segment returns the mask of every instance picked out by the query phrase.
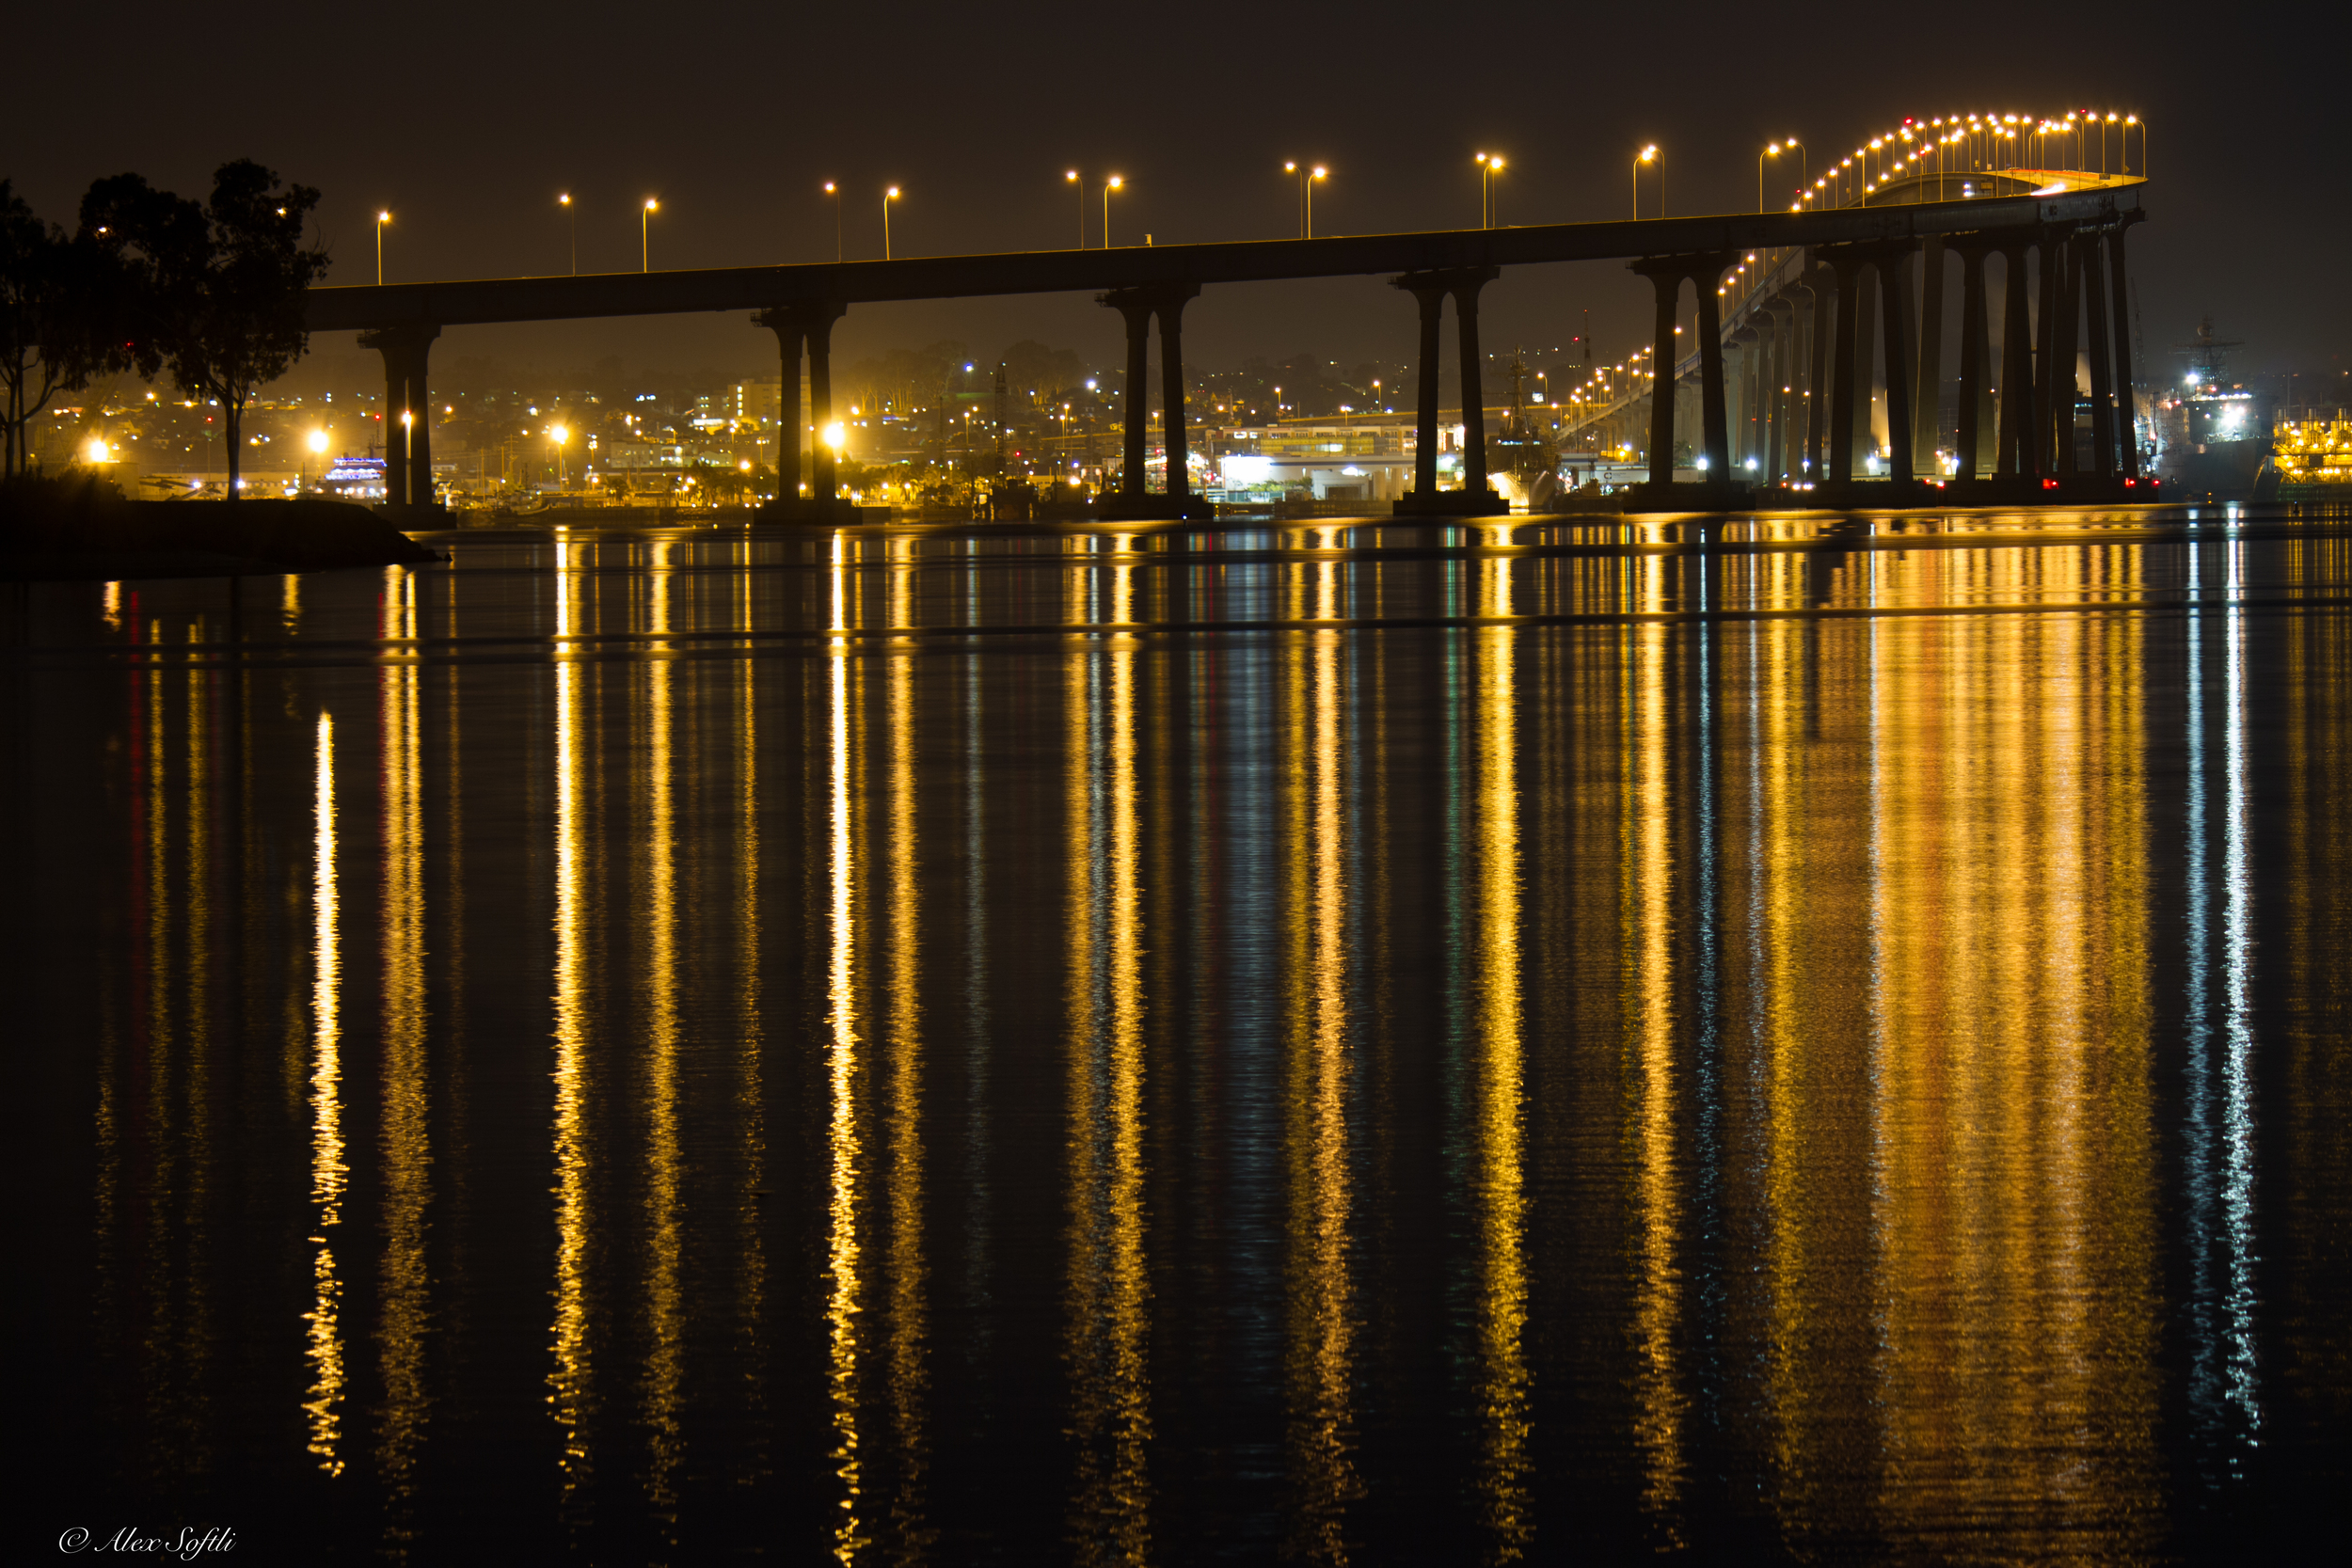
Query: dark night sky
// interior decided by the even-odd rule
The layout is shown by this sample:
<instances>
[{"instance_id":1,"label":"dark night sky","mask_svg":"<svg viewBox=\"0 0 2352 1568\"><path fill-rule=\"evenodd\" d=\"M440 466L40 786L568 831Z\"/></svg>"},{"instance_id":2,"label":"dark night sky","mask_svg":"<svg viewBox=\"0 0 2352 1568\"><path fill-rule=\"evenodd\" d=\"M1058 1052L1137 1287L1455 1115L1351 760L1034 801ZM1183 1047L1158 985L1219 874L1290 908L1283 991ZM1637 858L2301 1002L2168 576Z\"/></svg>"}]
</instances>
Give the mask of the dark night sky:
<instances>
[{"instance_id":1,"label":"dark night sky","mask_svg":"<svg viewBox=\"0 0 2352 1568\"><path fill-rule=\"evenodd\" d=\"M1504 222L1575 221L1625 215L1632 150L1661 143L1674 214L1753 209L1756 150L1783 134L1840 152L1911 114L2099 106L2150 117L2154 180L2133 251L2151 356L2211 311L2224 336L2246 340L2238 369L2338 372L2352 361L2346 188L2348 11L2211 5L1427 7L1396 5L944 7L419 3L331 8L270 0L237 8L41 8L9 24L26 81L11 110L8 173L42 214L64 222L89 179L127 168L199 196L219 161L250 155L321 189L338 283L371 279L373 210L391 208L387 273L393 280L561 271L567 263L557 190L576 194L582 271L635 267L640 202L660 196L652 243L658 267L827 260L834 237L820 182L843 182L849 255L880 255L880 188L904 186L892 234L900 254L1053 247L1072 242L1077 215L1064 168L1124 174L1113 235L1170 243L1285 236L1296 224L1284 157L1327 161L1334 176L1316 199L1317 232L1365 232L1475 223L1474 150L1505 153ZM1188 356L1211 367L1308 349L1343 361L1410 355L1411 309L1375 279L1218 289L1186 314ZM437 356L486 354L520 364L763 367L766 338L729 317L454 330ZM841 355L961 336L981 352L1026 335L1109 360L1117 323L1082 295L861 309L837 332ZM1646 291L1615 264L1518 270L1487 292L1489 347L1563 343L1586 307L1612 358L1639 341ZM324 356L348 352L340 334L313 344Z\"/></svg>"}]
</instances>

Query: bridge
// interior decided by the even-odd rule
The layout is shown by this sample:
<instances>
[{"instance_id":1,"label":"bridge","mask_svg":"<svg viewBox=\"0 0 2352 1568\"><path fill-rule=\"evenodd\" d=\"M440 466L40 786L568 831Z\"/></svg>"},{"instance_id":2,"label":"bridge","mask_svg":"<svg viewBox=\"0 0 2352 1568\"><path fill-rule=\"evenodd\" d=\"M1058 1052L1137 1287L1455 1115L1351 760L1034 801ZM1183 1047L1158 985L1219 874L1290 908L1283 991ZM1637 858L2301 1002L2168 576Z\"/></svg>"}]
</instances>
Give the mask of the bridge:
<instances>
[{"instance_id":1,"label":"bridge","mask_svg":"<svg viewBox=\"0 0 2352 1568\"><path fill-rule=\"evenodd\" d=\"M1913 390L1940 334L1940 261L1956 253L1963 261L1963 484L1983 486L1988 499L2137 483L2131 444L2123 233L2141 217L2141 179L2118 179L2082 187L1948 196L1948 180L1848 206L1800 205L1789 212L1293 240L938 257L819 264L319 288L307 295L309 330L355 330L385 357L388 420L407 415L410 449L387 473L389 504L428 503L432 493L428 380L430 346L451 325L741 310L778 338L783 373L782 428L799 429L801 366L807 362L811 422L831 422L830 331L850 307L895 301L1088 291L1124 318L1129 388L1144 387L1152 323L1162 336L1168 493L1145 495L1146 401L1127 399L1120 516L1201 516L1209 509L1188 491L1181 328L1185 307L1212 285L1385 274L1417 304L1419 406L1415 489L1395 504L1400 515L1479 515L1508 510L1486 479L1478 295L1507 266L1623 259L1655 285L1655 364L1675 365L1675 325L1683 283L1696 293L1695 420L1707 460L1701 483L1675 483L1676 378L1653 378L1648 483L1635 504L1682 510L1771 500L1748 485L1809 488L1809 504L1836 504L1854 483L1856 385L1868 385L1874 320L1883 329L1895 479L1913 484L1916 418ZM1463 487L1438 489L1438 394L1443 307L1454 301L1464 435ZM815 443L804 504L797 440L778 441L779 513L827 520L842 513L833 453ZM2090 471L2078 474L2073 398L2061 414L2055 364L2072 362L2085 326L2090 331L2095 437ZM1980 407L1994 402L1985 313L1985 260L1999 256L2006 271L1998 431L1989 455L1979 461ZM1723 309L1730 285L1758 256L1779 259L1771 293L1746 289L1728 334ZM2040 285L2039 342L2030 342L2022 277L2030 251ZM1931 275L1925 336L1907 262L1924 249ZM1726 335L1738 363L1739 442L1726 410ZM1901 499L1881 483L1869 495L1880 505Z\"/></svg>"}]
</instances>

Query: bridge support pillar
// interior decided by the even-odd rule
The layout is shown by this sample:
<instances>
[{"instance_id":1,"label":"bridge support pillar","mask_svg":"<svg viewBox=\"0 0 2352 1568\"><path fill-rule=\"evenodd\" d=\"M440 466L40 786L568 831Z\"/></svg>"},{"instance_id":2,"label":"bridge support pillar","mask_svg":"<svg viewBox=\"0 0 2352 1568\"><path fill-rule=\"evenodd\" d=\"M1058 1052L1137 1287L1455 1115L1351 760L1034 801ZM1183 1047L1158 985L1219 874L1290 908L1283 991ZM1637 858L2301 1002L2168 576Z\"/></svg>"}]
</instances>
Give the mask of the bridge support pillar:
<instances>
[{"instance_id":1,"label":"bridge support pillar","mask_svg":"<svg viewBox=\"0 0 2352 1568\"><path fill-rule=\"evenodd\" d=\"M2038 427L2035 404L2037 400L2028 315L2027 241L2020 235L2005 239L1997 247L2004 259L2004 325L1995 472L2009 476L2028 477L2040 475L2042 466L2036 461L2033 433Z\"/></svg>"},{"instance_id":2,"label":"bridge support pillar","mask_svg":"<svg viewBox=\"0 0 2352 1568\"><path fill-rule=\"evenodd\" d=\"M1475 506L1494 498L1488 483L1487 458L1483 418L1483 366L1478 331L1478 294L1485 284L1499 274L1496 268L1476 269L1457 278L1451 290L1456 309L1460 390L1464 426L1464 490Z\"/></svg>"},{"instance_id":3,"label":"bridge support pillar","mask_svg":"<svg viewBox=\"0 0 2352 1568\"><path fill-rule=\"evenodd\" d=\"M1758 432L1764 344L1761 334L1752 323L1730 334L1731 371L1726 390L1730 438L1727 474L1738 478L1749 474L1748 460L1755 456L1759 439Z\"/></svg>"},{"instance_id":4,"label":"bridge support pillar","mask_svg":"<svg viewBox=\"0 0 2352 1568\"><path fill-rule=\"evenodd\" d=\"M1190 495L1186 471L1186 433L1182 353L1181 319L1184 306L1200 293L1195 284L1170 284L1114 290L1098 296L1097 302L1120 312L1127 336L1127 405L1124 423L1123 470L1116 508L1130 518L1213 516L1213 508ZM1164 497L1147 495L1149 332L1154 315L1161 326L1163 362L1164 445L1169 469Z\"/></svg>"},{"instance_id":5,"label":"bridge support pillar","mask_svg":"<svg viewBox=\"0 0 2352 1568\"><path fill-rule=\"evenodd\" d=\"M1876 264L1882 285L1888 440L1887 477L1899 483L1910 483L1915 477L1914 387L1909 360L1914 339L1913 308L1909 262L1915 242L1906 240L1880 242Z\"/></svg>"},{"instance_id":6,"label":"bridge support pillar","mask_svg":"<svg viewBox=\"0 0 2352 1568\"><path fill-rule=\"evenodd\" d=\"M1123 293L1116 297L1106 295L1104 300L1122 314L1126 335L1125 408L1123 424L1122 465L1120 492L1122 502L1138 503L1146 493L1147 454L1149 333L1152 310L1148 300Z\"/></svg>"},{"instance_id":7,"label":"bridge support pillar","mask_svg":"<svg viewBox=\"0 0 2352 1568\"><path fill-rule=\"evenodd\" d=\"M1631 270L1651 279L1658 299L1653 356L1652 421L1649 489L1674 484L1675 320L1681 283L1687 278L1694 284L1697 299L1696 332L1700 369L1699 411L1703 474L1697 487L1702 493L1679 498L1691 505L1729 499L1743 472L1734 465L1725 401L1725 372L1718 287L1735 257L1730 253L1686 253L1639 258L1629 264ZM1652 500L1668 505L1678 498L1654 494Z\"/></svg>"},{"instance_id":8,"label":"bridge support pillar","mask_svg":"<svg viewBox=\"0 0 2352 1568\"><path fill-rule=\"evenodd\" d=\"M830 368L830 333L834 323L846 313L844 307L828 305L811 309L807 319L806 347L809 366L810 414L816 434L811 450L811 500L830 511L838 505L837 451L823 437L832 421L833 404Z\"/></svg>"},{"instance_id":9,"label":"bridge support pillar","mask_svg":"<svg viewBox=\"0 0 2352 1568\"><path fill-rule=\"evenodd\" d=\"M2056 313L2055 348L2051 368L2051 414L2057 474L2070 479L2079 472L2076 418L2081 400L2076 373L2079 351L2083 260L2079 237L2070 233L2058 246L2059 297Z\"/></svg>"},{"instance_id":10,"label":"bridge support pillar","mask_svg":"<svg viewBox=\"0 0 2352 1568\"><path fill-rule=\"evenodd\" d=\"M1878 268L1865 262L1853 277L1854 294L1853 402L1855 427L1851 434L1849 476L1856 468L1867 468L1867 459L1877 451L1874 410L1878 357L1875 342L1880 313Z\"/></svg>"},{"instance_id":11,"label":"bridge support pillar","mask_svg":"<svg viewBox=\"0 0 2352 1568\"><path fill-rule=\"evenodd\" d=\"M754 324L771 329L778 340L781 372L775 458L778 505L787 506L798 504L803 479L801 439L803 430L801 402L801 372L806 328L802 311L791 308L777 308L755 313Z\"/></svg>"},{"instance_id":12,"label":"bridge support pillar","mask_svg":"<svg viewBox=\"0 0 2352 1568\"><path fill-rule=\"evenodd\" d=\"M1649 273L1657 300L1653 349L1652 405L1649 461L1650 483L1663 486L1674 482L1674 408L1677 356L1675 353L1676 318L1683 274L1677 270L1660 269Z\"/></svg>"},{"instance_id":13,"label":"bridge support pillar","mask_svg":"<svg viewBox=\"0 0 2352 1568\"><path fill-rule=\"evenodd\" d=\"M2086 233L2078 238L2079 270L2085 289L2084 306L2088 328L2095 472L2103 481L2117 478L2116 435L2111 380L2113 362L2110 354L2106 280L2103 275L2100 236Z\"/></svg>"},{"instance_id":14,"label":"bridge support pillar","mask_svg":"<svg viewBox=\"0 0 2352 1568\"><path fill-rule=\"evenodd\" d=\"M2056 380L2059 281L2066 269L2063 248L2057 230L2045 230L2037 244L2036 275L2038 300L2034 388L2033 436L2034 473L2044 475L2056 474L2057 441Z\"/></svg>"},{"instance_id":15,"label":"bridge support pillar","mask_svg":"<svg viewBox=\"0 0 2352 1568\"><path fill-rule=\"evenodd\" d=\"M434 506L428 366L430 347L440 332L437 324L372 329L359 335L360 345L379 350L385 362L387 391L383 419L387 482L386 505L402 508Z\"/></svg>"},{"instance_id":16,"label":"bridge support pillar","mask_svg":"<svg viewBox=\"0 0 2352 1568\"><path fill-rule=\"evenodd\" d=\"M1843 484L1851 481L1855 442L1855 365L1857 298L1857 278L1862 263L1858 255L1840 250L1829 258L1836 287L1836 316L1829 371L1830 389L1827 427L1828 444L1825 482Z\"/></svg>"},{"instance_id":17,"label":"bridge support pillar","mask_svg":"<svg viewBox=\"0 0 2352 1568\"><path fill-rule=\"evenodd\" d=\"M1157 308L1162 347L1164 445L1167 467L1166 493L1180 504L1189 494L1186 395L1182 347L1182 315L1185 303L1199 293L1196 287L1163 289Z\"/></svg>"},{"instance_id":18,"label":"bridge support pillar","mask_svg":"<svg viewBox=\"0 0 2352 1568\"><path fill-rule=\"evenodd\" d=\"M1445 289L1424 280L1399 278L1394 285L1411 291L1419 308L1419 347L1416 461L1414 495L1424 499L1437 496L1441 317Z\"/></svg>"},{"instance_id":19,"label":"bridge support pillar","mask_svg":"<svg viewBox=\"0 0 2352 1568\"><path fill-rule=\"evenodd\" d=\"M830 335L833 325L846 313L846 307L834 301L779 306L755 313L754 324L773 330L779 342L781 372L776 454L777 496L762 515L771 520L829 523L856 520L856 509L838 499L836 455L824 439L826 426L831 422ZM804 350L809 372L810 394L806 424L810 431L806 498L800 494L803 481L800 441L804 426L799 390Z\"/></svg>"},{"instance_id":20,"label":"bridge support pillar","mask_svg":"<svg viewBox=\"0 0 2352 1568\"><path fill-rule=\"evenodd\" d=\"M1915 461L1927 475L1934 477L1941 435L1940 405L1946 243L1942 235L1929 235L1922 244L1921 288L1917 303L1917 329L1913 400L1914 420L1912 444Z\"/></svg>"},{"instance_id":21,"label":"bridge support pillar","mask_svg":"<svg viewBox=\"0 0 2352 1568\"><path fill-rule=\"evenodd\" d=\"M1767 362L1769 384L1766 400L1768 424L1765 455L1759 477L1767 483L1786 483L1791 472L1791 434L1799 378L1794 369L1798 333L1799 305L1793 290L1780 293L1764 308L1771 328L1772 351Z\"/></svg>"},{"instance_id":22,"label":"bridge support pillar","mask_svg":"<svg viewBox=\"0 0 2352 1568\"><path fill-rule=\"evenodd\" d=\"M2143 213L2134 212L2123 214L2106 237L2113 331L2114 386L2118 407L2120 470L2124 479L2137 479L2139 472L2130 324L2130 309L2125 261L2125 236L2131 224L2143 218Z\"/></svg>"},{"instance_id":23,"label":"bridge support pillar","mask_svg":"<svg viewBox=\"0 0 2352 1568\"><path fill-rule=\"evenodd\" d=\"M1488 486L1483 417L1483 388L1477 324L1478 294L1485 285L1499 276L1499 269L1489 266L1407 274L1391 279L1391 285L1413 294L1419 308L1421 354L1415 490L1394 502L1394 515L1452 516L1506 515L1510 504ZM1451 294L1456 311L1463 427L1463 487L1457 491L1439 492L1436 483L1439 328L1443 299Z\"/></svg>"},{"instance_id":24,"label":"bridge support pillar","mask_svg":"<svg viewBox=\"0 0 2352 1568\"><path fill-rule=\"evenodd\" d=\"M1730 264L1730 256L1716 258L1713 267L1694 272L1697 299L1697 323L1701 369L1701 412L1708 482L1729 484L1737 477L1731 464L1724 394L1724 379L1719 288L1723 270Z\"/></svg>"},{"instance_id":25,"label":"bridge support pillar","mask_svg":"<svg viewBox=\"0 0 2352 1568\"><path fill-rule=\"evenodd\" d=\"M1986 386L1986 306L1983 263L1986 251L1981 242L1958 245L1963 263L1960 385L1957 416L1955 477L1963 481L1975 481L1980 475L1981 401Z\"/></svg>"},{"instance_id":26,"label":"bridge support pillar","mask_svg":"<svg viewBox=\"0 0 2352 1568\"><path fill-rule=\"evenodd\" d=\"M1805 302L1804 307L1804 414L1803 436L1802 471L1806 482L1818 482L1823 475L1823 456L1828 436L1830 362L1835 281L1835 273L1810 258L1803 275Z\"/></svg>"}]
</instances>

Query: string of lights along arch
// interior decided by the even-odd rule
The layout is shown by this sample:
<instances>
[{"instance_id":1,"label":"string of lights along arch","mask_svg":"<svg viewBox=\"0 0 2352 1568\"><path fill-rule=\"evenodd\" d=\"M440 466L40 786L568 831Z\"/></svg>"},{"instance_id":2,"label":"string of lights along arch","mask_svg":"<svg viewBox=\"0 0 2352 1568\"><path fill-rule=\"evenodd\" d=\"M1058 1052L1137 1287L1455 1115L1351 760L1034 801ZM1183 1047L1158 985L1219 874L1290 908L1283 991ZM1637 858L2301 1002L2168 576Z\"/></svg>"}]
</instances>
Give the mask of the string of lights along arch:
<instances>
[{"instance_id":1,"label":"string of lights along arch","mask_svg":"<svg viewBox=\"0 0 2352 1568\"><path fill-rule=\"evenodd\" d=\"M1906 119L1891 130L1870 135L1794 193L1789 211L1868 204L1875 201L1965 198L2013 194L2056 194L2121 180L2147 178L2148 121L2135 111L2078 109L2053 116L2002 112L1972 112Z\"/></svg>"}]
</instances>

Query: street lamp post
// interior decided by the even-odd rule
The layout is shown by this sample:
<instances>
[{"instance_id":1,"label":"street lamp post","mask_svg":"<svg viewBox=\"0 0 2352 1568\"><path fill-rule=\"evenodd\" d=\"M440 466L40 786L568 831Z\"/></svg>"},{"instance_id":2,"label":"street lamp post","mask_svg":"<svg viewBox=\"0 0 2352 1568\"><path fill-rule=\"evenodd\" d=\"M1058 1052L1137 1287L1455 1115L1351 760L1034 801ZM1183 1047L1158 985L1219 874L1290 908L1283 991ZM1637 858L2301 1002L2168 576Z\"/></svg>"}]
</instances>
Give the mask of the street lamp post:
<instances>
[{"instance_id":1,"label":"street lamp post","mask_svg":"<svg viewBox=\"0 0 2352 1568\"><path fill-rule=\"evenodd\" d=\"M1661 218L1665 214L1662 189L1662 161L1656 144L1645 147L1633 157L1631 173L1633 208L1633 218L1639 220L1638 185L1639 168L1645 162L1658 164Z\"/></svg>"},{"instance_id":2,"label":"street lamp post","mask_svg":"<svg viewBox=\"0 0 2352 1568\"><path fill-rule=\"evenodd\" d=\"M1312 182L1326 180L1328 169L1323 166L1315 166L1311 169L1302 168L1295 161L1286 161L1283 166L1284 172L1298 174L1300 187L1301 238L1312 238L1311 195Z\"/></svg>"},{"instance_id":3,"label":"street lamp post","mask_svg":"<svg viewBox=\"0 0 2352 1568\"><path fill-rule=\"evenodd\" d=\"M1481 169L1482 228L1494 227L1495 211L1490 193L1490 177L1502 171L1504 165L1503 157L1481 152L1475 155L1475 161Z\"/></svg>"},{"instance_id":4,"label":"street lamp post","mask_svg":"<svg viewBox=\"0 0 2352 1568\"><path fill-rule=\"evenodd\" d=\"M1078 248L1084 249L1084 215L1085 210L1084 182L1079 171L1073 169L1067 172L1065 181L1074 186L1077 201Z\"/></svg>"},{"instance_id":5,"label":"street lamp post","mask_svg":"<svg viewBox=\"0 0 2352 1568\"><path fill-rule=\"evenodd\" d=\"M827 181L822 187L824 193L834 198L836 216L836 263L844 261L842 218L840 194L834 182Z\"/></svg>"},{"instance_id":6,"label":"street lamp post","mask_svg":"<svg viewBox=\"0 0 2352 1568\"><path fill-rule=\"evenodd\" d=\"M376 283L380 287L384 281L383 248L383 232L392 216L388 211L379 211L375 226L376 252Z\"/></svg>"},{"instance_id":7,"label":"street lamp post","mask_svg":"<svg viewBox=\"0 0 2352 1568\"><path fill-rule=\"evenodd\" d=\"M885 261L891 259L891 241L889 222L890 203L900 196L900 188L894 185L886 188L882 199L882 215L885 244Z\"/></svg>"},{"instance_id":8,"label":"street lamp post","mask_svg":"<svg viewBox=\"0 0 2352 1568\"><path fill-rule=\"evenodd\" d=\"M1757 163L1757 211L1760 215L1765 210L1762 179L1764 159L1776 158L1785 150L1801 150L1801 145L1793 136L1784 140L1771 143L1759 155ZM1804 171L1809 173L1809 167Z\"/></svg>"},{"instance_id":9,"label":"street lamp post","mask_svg":"<svg viewBox=\"0 0 2352 1568\"><path fill-rule=\"evenodd\" d=\"M564 448L568 439L568 428L561 423L549 427L548 434L556 450L559 492L564 487L566 481L564 462Z\"/></svg>"},{"instance_id":10,"label":"street lamp post","mask_svg":"<svg viewBox=\"0 0 2352 1568\"><path fill-rule=\"evenodd\" d=\"M576 212L570 193L561 193L558 198L559 203L567 215L570 240L570 268L572 276L577 276L577 235Z\"/></svg>"},{"instance_id":11,"label":"street lamp post","mask_svg":"<svg viewBox=\"0 0 2352 1568\"><path fill-rule=\"evenodd\" d=\"M659 208L656 198L648 198L644 204L641 215L641 271L649 272L649 216Z\"/></svg>"},{"instance_id":12,"label":"street lamp post","mask_svg":"<svg viewBox=\"0 0 2352 1568\"><path fill-rule=\"evenodd\" d=\"M1104 248L1111 248L1109 222L1111 194L1123 188L1123 177L1112 173L1105 182L1103 192L1104 211L1103 232Z\"/></svg>"}]
</instances>

